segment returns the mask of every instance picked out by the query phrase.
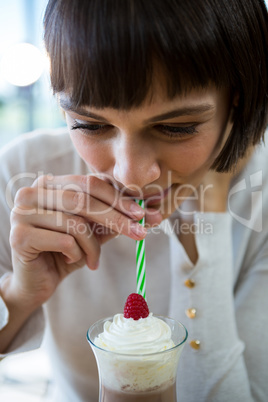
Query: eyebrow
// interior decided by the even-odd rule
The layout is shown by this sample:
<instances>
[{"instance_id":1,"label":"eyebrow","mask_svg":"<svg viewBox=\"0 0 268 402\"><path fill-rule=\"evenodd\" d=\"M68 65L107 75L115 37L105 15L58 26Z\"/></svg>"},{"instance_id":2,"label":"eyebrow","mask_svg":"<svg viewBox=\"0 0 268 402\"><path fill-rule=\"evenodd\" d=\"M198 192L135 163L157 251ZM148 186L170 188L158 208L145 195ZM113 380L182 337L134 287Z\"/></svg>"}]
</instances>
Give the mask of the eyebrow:
<instances>
[{"instance_id":1,"label":"eyebrow","mask_svg":"<svg viewBox=\"0 0 268 402\"><path fill-rule=\"evenodd\" d=\"M69 99L64 99L60 97L59 100L60 106L66 111L72 111L82 116L95 119L99 121L104 121L102 122L108 123L108 121L103 117L94 113L90 112L87 110L81 107L74 107Z\"/></svg>"},{"instance_id":2,"label":"eyebrow","mask_svg":"<svg viewBox=\"0 0 268 402\"><path fill-rule=\"evenodd\" d=\"M176 117L198 115L206 112L212 110L216 109L213 105L209 104L202 104L198 105L195 105L176 109L156 116L145 121L148 122L155 122L163 120L171 119Z\"/></svg>"},{"instance_id":3,"label":"eyebrow","mask_svg":"<svg viewBox=\"0 0 268 402\"><path fill-rule=\"evenodd\" d=\"M205 104L201 104L190 106L180 108L161 114L145 120L145 123L152 123L157 122L163 120L171 119L176 117L198 115L215 109L214 105L207 103L203 103ZM73 107L73 106L69 99L60 98L59 101L61 107L66 111L72 111L82 116L95 119L102 122L109 123L104 117L97 114L91 112L82 107Z\"/></svg>"}]
</instances>

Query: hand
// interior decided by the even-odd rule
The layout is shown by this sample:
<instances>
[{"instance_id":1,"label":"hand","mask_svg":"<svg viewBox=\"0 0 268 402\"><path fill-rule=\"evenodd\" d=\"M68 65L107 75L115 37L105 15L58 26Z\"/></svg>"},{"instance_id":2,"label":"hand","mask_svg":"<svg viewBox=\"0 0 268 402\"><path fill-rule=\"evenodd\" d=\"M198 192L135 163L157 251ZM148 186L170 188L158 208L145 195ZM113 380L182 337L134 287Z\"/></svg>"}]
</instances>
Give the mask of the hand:
<instances>
[{"instance_id":1,"label":"hand","mask_svg":"<svg viewBox=\"0 0 268 402\"><path fill-rule=\"evenodd\" d=\"M144 215L144 211L130 197L124 197L112 186L108 183L95 176L43 176L36 181L33 186L20 189L15 198L15 204L11 214L11 232L10 239L14 272L12 280L12 287L24 300L28 300L37 307L49 299L62 279L66 277L69 273L87 264L92 270L97 267L102 243L121 233L135 240L140 240L146 236L146 230L137 222ZM153 216L151 212L146 217L148 226L160 222L162 218L158 212Z\"/></svg>"}]
</instances>

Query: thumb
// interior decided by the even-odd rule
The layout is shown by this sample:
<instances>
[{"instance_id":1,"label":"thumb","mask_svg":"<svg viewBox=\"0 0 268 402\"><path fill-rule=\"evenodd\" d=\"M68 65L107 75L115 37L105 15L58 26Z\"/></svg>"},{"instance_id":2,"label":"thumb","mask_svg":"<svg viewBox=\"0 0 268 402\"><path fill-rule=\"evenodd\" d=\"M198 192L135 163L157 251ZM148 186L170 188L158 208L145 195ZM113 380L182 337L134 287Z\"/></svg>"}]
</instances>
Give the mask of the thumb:
<instances>
[{"instance_id":1,"label":"thumb","mask_svg":"<svg viewBox=\"0 0 268 402\"><path fill-rule=\"evenodd\" d=\"M146 208L145 213L145 218L146 226L149 227L155 226L160 224L162 222L163 218L161 214L158 210L151 208Z\"/></svg>"}]
</instances>

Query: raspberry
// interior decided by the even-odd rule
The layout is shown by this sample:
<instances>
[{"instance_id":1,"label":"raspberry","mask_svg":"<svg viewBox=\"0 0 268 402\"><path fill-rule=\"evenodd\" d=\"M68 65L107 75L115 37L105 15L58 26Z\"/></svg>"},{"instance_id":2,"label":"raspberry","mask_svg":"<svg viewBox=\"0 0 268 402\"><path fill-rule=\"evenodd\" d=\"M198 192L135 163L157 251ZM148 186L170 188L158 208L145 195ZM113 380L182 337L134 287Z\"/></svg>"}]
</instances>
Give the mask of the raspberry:
<instances>
[{"instance_id":1,"label":"raspberry","mask_svg":"<svg viewBox=\"0 0 268 402\"><path fill-rule=\"evenodd\" d=\"M141 318L146 318L149 314L149 309L146 301L142 295L135 293L133 293L128 296L124 308L124 317L127 318L132 318L135 320L137 320Z\"/></svg>"}]
</instances>

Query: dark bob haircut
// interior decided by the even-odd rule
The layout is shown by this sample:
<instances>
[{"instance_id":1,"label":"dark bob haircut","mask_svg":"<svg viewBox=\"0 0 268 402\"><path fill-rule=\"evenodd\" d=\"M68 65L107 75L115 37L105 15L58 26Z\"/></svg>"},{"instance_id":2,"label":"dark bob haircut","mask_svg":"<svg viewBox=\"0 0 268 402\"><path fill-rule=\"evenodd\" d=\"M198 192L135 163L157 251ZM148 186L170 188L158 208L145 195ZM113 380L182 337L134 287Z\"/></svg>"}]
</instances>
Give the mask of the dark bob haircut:
<instances>
[{"instance_id":1,"label":"dark bob haircut","mask_svg":"<svg viewBox=\"0 0 268 402\"><path fill-rule=\"evenodd\" d=\"M44 37L46 48L51 60L51 82L54 93L68 92L74 106L89 105L99 108L108 107L124 109L140 106L147 96L152 85L156 64L164 72L167 95L170 99L193 88L204 88L212 83L219 88L223 87L230 88L231 94L239 93L239 101L233 115L233 128L221 153L214 162L212 168L220 172L228 171L244 156L249 146L259 143L267 126L268 106L267 72L268 68L268 20L266 7L263 0L67 0L49 0L44 19L45 32Z\"/></svg>"}]
</instances>

